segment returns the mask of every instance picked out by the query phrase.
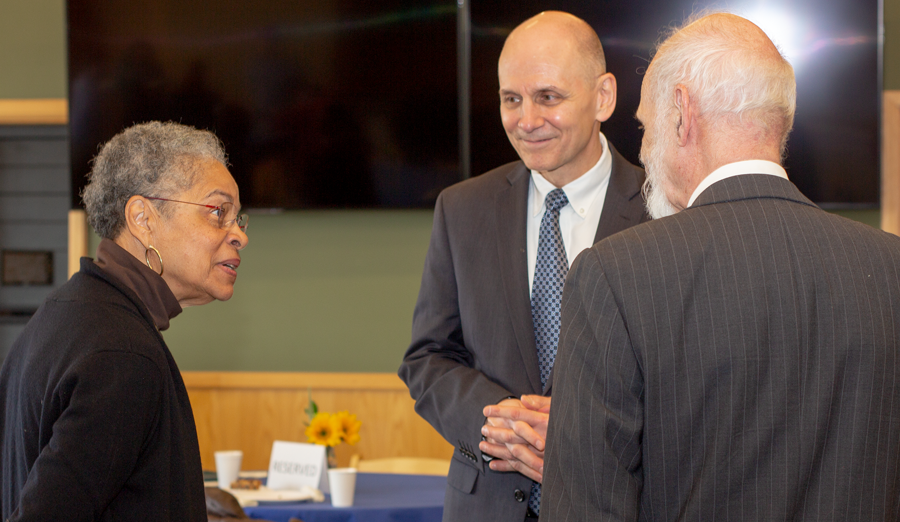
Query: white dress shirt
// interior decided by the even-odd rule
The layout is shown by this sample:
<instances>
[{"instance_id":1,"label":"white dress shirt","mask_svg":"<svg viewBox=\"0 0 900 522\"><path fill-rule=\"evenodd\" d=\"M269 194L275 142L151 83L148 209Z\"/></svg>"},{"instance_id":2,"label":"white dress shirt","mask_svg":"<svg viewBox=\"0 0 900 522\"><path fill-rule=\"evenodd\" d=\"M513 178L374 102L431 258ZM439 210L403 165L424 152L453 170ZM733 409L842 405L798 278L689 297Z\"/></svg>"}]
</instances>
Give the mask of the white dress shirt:
<instances>
[{"instance_id":1,"label":"white dress shirt","mask_svg":"<svg viewBox=\"0 0 900 522\"><path fill-rule=\"evenodd\" d=\"M783 167L773 162L765 160L745 160L724 165L711 173L698 185L688 202L688 207L690 207L701 193L715 183L730 177L747 174L763 174L772 175L788 179L786 172Z\"/></svg>"},{"instance_id":2,"label":"white dress shirt","mask_svg":"<svg viewBox=\"0 0 900 522\"><path fill-rule=\"evenodd\" d=\"M559 223L568 260L570 266L579 253L593 245L603 207L611 173L612 159L605 136L601 132L599 135L603 149L601 156L597 163L582 176L562 187L570 203L561 208ZM532 290L539 238L540 224L546 209L544 202L547 194L557 188L536 171L532 170L528 196L529 208L526 233L529 287L529 296Z\"/></svg>"}]
</instances>

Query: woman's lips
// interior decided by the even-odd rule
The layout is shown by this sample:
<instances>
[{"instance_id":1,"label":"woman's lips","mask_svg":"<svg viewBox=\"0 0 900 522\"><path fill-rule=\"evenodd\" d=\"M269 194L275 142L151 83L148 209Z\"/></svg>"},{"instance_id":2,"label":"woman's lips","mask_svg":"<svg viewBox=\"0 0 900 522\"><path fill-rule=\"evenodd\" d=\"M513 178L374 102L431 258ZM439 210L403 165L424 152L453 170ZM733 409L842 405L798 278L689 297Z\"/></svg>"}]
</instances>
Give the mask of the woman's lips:
<instances>
[{"instance_id":1,"label":"woman's lips","mask_svg":"<svg viewBox=\"0 0 900 522\"><path fill-rule=\"evenodd\" d=\"M240 259L229 259L218 264L222 267L226 272L233 276L236 276L236 271L240 263Z\"/></svg>"}]
</instances>

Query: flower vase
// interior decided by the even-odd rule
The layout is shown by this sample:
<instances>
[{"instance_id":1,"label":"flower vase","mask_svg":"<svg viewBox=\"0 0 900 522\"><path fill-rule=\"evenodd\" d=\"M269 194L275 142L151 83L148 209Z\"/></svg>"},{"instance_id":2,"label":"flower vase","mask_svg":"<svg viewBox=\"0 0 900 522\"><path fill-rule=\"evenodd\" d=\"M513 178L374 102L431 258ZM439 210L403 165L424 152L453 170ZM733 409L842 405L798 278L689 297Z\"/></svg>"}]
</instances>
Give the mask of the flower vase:
<instances>
[{"instance_id":1,"label":"flower vase","mask_svg":"<svg viewBox=\"0 0 900 522\"><path fill-rule=\"evenodd\" d=\"M337 459L335 454L334 447L328 446L327 445L326 450L327 465L328 469L333 469L338 467L337 463Z\"/></svg>"}]
</instances>

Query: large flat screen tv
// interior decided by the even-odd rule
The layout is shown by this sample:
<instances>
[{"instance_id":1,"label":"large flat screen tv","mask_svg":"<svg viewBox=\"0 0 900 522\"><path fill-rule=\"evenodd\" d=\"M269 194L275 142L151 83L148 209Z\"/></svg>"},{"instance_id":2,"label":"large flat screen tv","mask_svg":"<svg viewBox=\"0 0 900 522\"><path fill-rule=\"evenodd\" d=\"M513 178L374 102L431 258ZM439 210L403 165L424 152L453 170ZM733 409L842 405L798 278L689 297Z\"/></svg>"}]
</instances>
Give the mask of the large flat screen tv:
<instances>
[{"instance_id":1,"label":"large flat screen tv","mask_svg":"<svg viewBox=\"0 0 900 522\"><path fill-rule=\"evenodd\" d=\"M72 0L68 1L71 165L76 196L99 144L132 123L153 120L171 120L215 131L225 144L245 208L415 207L431 205L440 189L458 179L456 35L457 7L453 0L425 5L415 0Z\"/></svg>"},{"instance_id":2,"label":"large flat screen tv","mask_svg":"<svg viewBox=\"0 0 900 522\"><path fill-rule=\"evenodd\" d=\"M429 208L442 187L517 158L500 125L496 64L505 37L516 24L545 9L570 11L590 23L603 41L609 69L618 79L618 107L601 129L627 158L637 164L641 134L634 116L639 99L642 74L662 33L694 12L709 6L727 9L752 19L780 46L795 68L798 86L798 109L785 163L789 176L808 197L826 207L862 207L878 205L880 170L881 14L879 0L736 0L721 2L690 0L470 0L425 2L408 0L68 0L71 157L74 207L97 145L132 123L153 119L172 120L214 130L226 144L245 208Z\"/></svg>"}]
</instances>

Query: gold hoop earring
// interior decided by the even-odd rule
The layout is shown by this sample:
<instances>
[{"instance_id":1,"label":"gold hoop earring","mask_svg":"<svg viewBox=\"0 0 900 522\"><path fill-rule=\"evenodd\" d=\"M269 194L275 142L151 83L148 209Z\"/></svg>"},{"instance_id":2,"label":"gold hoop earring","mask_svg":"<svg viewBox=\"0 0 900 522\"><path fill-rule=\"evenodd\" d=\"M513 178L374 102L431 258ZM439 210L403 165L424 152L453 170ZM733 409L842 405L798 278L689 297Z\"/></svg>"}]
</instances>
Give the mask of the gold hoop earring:
<instances>
[{"instance_id":1,"label":"gold hoop earring","mask_svg":"<svg viewBox=\"0 0 900 522\"><path fill-rule=\"evenodd\" d=\"M164 270L162 261L161 256L159 252L156 248L150 245L145 250L145 261L148 267L153 270L149 257L149 254L151 251L155 253L159 261L160 266L160 270L159 275L162 276Z\"/></svg>"}]
</instances>

